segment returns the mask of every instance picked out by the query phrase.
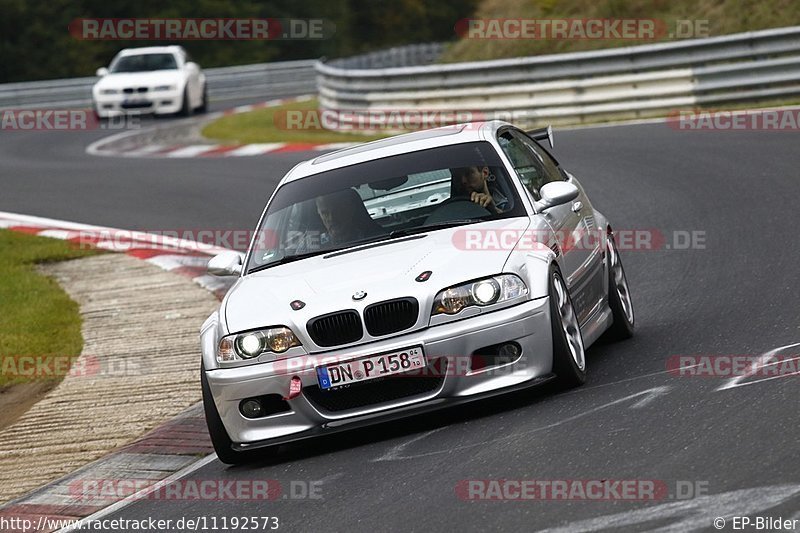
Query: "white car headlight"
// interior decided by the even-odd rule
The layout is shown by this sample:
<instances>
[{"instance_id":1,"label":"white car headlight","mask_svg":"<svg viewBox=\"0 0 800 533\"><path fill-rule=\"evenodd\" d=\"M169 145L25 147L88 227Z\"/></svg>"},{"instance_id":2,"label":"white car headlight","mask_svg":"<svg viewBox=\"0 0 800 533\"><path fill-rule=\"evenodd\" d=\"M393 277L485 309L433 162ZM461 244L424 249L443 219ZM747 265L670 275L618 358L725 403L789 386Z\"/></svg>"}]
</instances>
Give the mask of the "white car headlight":
<instances>
[{"instance_id":1,"label":"white car headlight","mask_svg":"<svg viewBox=\"0 0 800 533\"><path fill-rule=\"evenodd\" d=\"M251 359L266 353L283 353L292 347L302 345L290 328L282 326L226 336L221 339L217 351L217 362L225 362Z\"/></svg>"},{"instance_id":2,"label":"white car headlight","mask_svg":"<svg viewBox=\"0 0 800 533\"><path fill-rule=\"evenodd\" d=\"M513 299L527 294L528 290L523 280L514 274L503 274L497 276L489 277L445 289L438 293L433 303L432 315L443 314L453 315L467 307L474 306L486 306Z\"/></svg>"},{"instance_id":3,"label":"white car headlight","mask_svg":"<svg viewBox=\"0 0 800 533\"><path fill-rule=\"evenodd\" d=\"M119 89L102 89L99 91L101 95L115 95L120 93Z\"/></svg>"},{"instance_id":4,"label":"white car headlight","mask_svg":"<svg viewBox=\"0 0 800 533\"><path fill-rule=\"evenodd\" d=\"M155 92L164 91L173 91L177 89L178 88L174 85L160 85L162 86L157 86L153 88L154 93Z\"/></svg>"}]
</instances>

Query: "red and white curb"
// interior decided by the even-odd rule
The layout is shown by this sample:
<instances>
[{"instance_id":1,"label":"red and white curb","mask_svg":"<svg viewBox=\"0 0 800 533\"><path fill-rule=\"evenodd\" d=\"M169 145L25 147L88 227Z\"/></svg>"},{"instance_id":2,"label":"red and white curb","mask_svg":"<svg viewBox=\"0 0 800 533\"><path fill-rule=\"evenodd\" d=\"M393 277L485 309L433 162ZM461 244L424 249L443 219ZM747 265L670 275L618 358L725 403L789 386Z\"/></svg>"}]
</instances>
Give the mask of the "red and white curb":
<instances>
[{"instance_id":1,"label":"red and white curb","mask_svg":"<svg viewBox=\"0 0 800 533\"><path fill-rule=\"evenodd\" d=\"M201 405L197 404L130 444L57 480L0 507L0 522L10 526L4 532L29 532L72 531L76 529L75 521L82 519L84 524L118 510L183 477L216 459L207 432ZM228 249L177 238L172 238L144 232L130 231L0 211L0 228L46 237L61 239L80 245L121 252L146 261L163 269L187 276L222 299L231 281L211 276L205 272L209 257ZM95 488L96 481L112 479L118 484L127 481L134 483L137 490L132 493L119 491L101 499L88 498L80 488L88 483Z\"/></svg>"},{"instance_id":2,"label":"red and white curb","mask_svg":"<svg viewBox=\"0 0 800 533\"><path fill-rule=\"evenodd\" d=\"M353 146L359 143L332 143L324 144L302 143L257 143L253 144L231 145L154 145L127 151L121 151L114 155L126 157L204 158L214 158L256 156L270 154L310 151L330 151Z\"/></svg>"},{"instance_id":3,"label":"red and white curb","mask_svg":"<svg viewBox=\"0 0 800 533\"><path fill-rule=\"evenodd\" d=\"M153 143L146 141L160 130L166 130L197 122L197 118L184 121L174 122L166 126L156 126L139 130L126 131L104 138L89 145L86 150L87 154L99 156L151 158L218 158L259 156L269 154L309 151L328 151L341 149L359 144L355 142L339 143L287 143L217 144L164 144L157 142ZM309 100L313 96L307 95L293 98L275 99L255 104L239 106L225 111L212 113L201 117L202 122L215 120L224 116L249 112L255 110Z\"/></svg>"},{"instance_id":4,"label":"red and white curb","mask_svg":"<svg viewBox=\"0 0 800 533\"><path fill-rule=\"evenodd\" d=\"M178 238L173 238L141 231L131 231L6 212L0 212L0 228L69 241L78 246L88 246L103 250L120 252L146 261L163 269L189 277L196 283L221 298L232 284L232 280L209 275L206 271L209 258L228 249Z\"/></svg>"}]
</instances>

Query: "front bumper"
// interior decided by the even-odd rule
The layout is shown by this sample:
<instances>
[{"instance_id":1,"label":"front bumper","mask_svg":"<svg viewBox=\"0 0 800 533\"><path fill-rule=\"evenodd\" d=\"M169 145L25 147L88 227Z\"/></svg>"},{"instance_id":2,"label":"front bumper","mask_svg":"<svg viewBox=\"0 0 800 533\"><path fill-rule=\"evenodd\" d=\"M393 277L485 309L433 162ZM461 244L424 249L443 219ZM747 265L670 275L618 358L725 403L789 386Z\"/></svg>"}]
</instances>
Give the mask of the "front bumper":
<instances>
[{"instance_id":1,"label":"front bumper","mask_svg":"<svg viewBox=\"0 0 800 533\"><path fill-rule=\"evenodd\" d=\"M238 449L271 445L413 414L420 411L443 407L535 384L550 377L552 369L552 339L548 298L538 298L509 308L432 327L346 350L346 354L333 351L300 357L297 365L266 363L234 368L207 370L206 374L214 402L229 436ZM315 367L335 357L350 359L408 348L421 345L428 361L439 360L446 363L446 370L433 387L408 396L349 409L327 409L309 393L318 387ZM287 396L291 379L295 376L301 379L305 393L287 401L289 410L275 415L254 419L244 418L238 406L243 399L271 394ZM472 354L485 347L515 341L521 348L520 356L513 362L473 372L466 362Z\"/></svg>"},{"instance_id":2,"label":"front bumper","mask_svg":"<svg viewBox=\"0 0 800 533\"><path fill-rule=\"evenodd\" d=\"M106 95L94 95L94 108L99 116L105 118L128 115L157 114L174 114L181 110L183 103L183 92L177 91L161 91L155 92L151 91L141 94L128 95L124 94Z\"/></svg>"}]
</instances>

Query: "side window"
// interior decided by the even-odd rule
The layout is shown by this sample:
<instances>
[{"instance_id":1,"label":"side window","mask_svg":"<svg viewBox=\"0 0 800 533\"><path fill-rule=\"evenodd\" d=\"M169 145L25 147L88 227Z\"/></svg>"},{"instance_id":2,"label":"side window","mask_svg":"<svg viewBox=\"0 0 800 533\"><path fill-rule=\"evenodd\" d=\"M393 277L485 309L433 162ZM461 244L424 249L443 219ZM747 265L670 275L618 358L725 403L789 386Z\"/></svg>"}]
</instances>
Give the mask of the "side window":
<instances>
[{"instance_id":1,"label":"side window","mask_svg":"<svg viewBox=\"0 0 800 533\"><path fill-rule=\"evenodd\" d=\"M545 170L546 180L542 184L554 181L564 181L564 178L559 170L557 162L552 157L552 156L525 135L523 134L517 134L525 145L534 155L538 159Z\"/></svg>"},{"instance_id":2,"label":"side window","mask_svg":"<svg viewBox=\"0 0 800 533\"><path fill-rule=\"evenodd\" d=\"M536 201L540 199L539 190L541 186L550 181L547 176L543 162L525 141L508 129L499 135L498 140L501 147L511 162L520 180Z\"/></svg>"}]
</instances>

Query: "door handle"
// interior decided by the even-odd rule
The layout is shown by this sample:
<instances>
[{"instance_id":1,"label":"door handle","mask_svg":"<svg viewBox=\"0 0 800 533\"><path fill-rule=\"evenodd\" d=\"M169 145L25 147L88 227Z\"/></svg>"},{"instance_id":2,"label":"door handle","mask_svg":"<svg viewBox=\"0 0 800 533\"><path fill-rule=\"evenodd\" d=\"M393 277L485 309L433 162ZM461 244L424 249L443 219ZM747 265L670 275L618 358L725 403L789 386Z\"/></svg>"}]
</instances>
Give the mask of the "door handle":
<instances>
[{"instance_id":1,"label":"door handle","mask_svg":"<svg viewBox=\"0 0 800 533\"><path fill-rule=\"evenodd\" d=\"M571 209L573 212L578 213L583 207L583 206L582 202L578 201L577 201L573 203Z\"/></svg>"}]
</instances>

